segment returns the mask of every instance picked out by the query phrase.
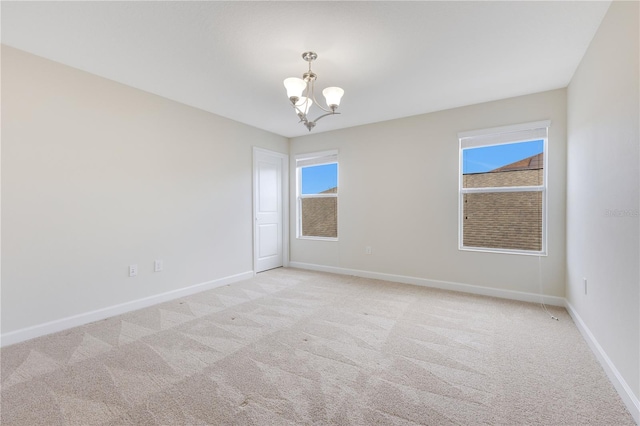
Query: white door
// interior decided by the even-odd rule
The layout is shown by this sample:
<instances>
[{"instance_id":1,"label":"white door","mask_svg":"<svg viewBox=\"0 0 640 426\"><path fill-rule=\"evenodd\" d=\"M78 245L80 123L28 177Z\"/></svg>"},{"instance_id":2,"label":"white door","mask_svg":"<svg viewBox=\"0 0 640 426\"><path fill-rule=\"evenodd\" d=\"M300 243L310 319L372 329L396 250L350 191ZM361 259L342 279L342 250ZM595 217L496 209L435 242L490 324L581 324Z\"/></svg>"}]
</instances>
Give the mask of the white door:
<instances>
[{"instance_id":1,"label":"white door","mask_svg":"<svg viewBox=\"0 0 640 426\"><path fill-rule=\"evenodd\" d=\"M283 195L283 171L287 165L286 160L286 155L254 148L254 214L255 218L254 235L254 268L256 273L270 269L284 266L284 245L283 224L284 220Z\"/></svg>"}]
</instances>

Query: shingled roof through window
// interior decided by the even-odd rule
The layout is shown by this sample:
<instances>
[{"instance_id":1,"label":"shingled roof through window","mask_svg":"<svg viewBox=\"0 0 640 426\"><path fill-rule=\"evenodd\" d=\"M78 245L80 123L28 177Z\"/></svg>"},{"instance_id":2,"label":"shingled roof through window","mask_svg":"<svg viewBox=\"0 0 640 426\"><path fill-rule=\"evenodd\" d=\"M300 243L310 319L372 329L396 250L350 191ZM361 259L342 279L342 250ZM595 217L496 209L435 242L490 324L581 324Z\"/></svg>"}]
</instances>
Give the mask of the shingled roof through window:
<instances>
[{"instance_id":1,"label":"shingled roof through window","mask_svg":"<svg viewBox=\"0 0 640 426\"><path fill-rule=\"evenodd\" d=\"M544 163L543 153L539 153L530 157L511 163L493 170L489 171L491 173L496 172L511 171L528 170L532 170L543 169Z\"/></svg>"}]
</instances>

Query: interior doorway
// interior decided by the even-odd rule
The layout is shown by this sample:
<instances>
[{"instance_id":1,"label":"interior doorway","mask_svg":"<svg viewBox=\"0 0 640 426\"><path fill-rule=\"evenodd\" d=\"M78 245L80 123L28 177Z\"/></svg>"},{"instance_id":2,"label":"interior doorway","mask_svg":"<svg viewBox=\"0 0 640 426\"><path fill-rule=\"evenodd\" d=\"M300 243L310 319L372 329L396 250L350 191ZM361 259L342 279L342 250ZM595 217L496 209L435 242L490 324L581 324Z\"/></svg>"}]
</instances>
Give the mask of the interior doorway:
<instances>
[{"instance_id":1,"label":"interior doorway","mask_svg":"<svg viewBox=\"0 0 640 426\"><path fill-rule=\"evenodd\" d=\"M288 183L289 179L288 166L288 155L259 148L253 148L253 202L254 224L254 269L255 273L283 266L288 266Z\"/></svg>"}]
</instances>

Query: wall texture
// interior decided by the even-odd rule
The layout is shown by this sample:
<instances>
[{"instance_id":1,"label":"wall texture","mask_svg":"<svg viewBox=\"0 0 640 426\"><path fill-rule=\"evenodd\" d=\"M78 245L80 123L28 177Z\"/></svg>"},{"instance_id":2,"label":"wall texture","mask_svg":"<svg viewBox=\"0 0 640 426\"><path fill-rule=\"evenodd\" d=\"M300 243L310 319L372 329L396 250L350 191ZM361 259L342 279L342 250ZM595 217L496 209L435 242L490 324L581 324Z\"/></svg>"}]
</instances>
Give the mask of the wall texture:
<instances>
[{"instance_id":1,"label":"wall texture","mask_svg":"<svg viewBox=\"0 0 640 426\"><path fill-rule=\"evenodd\" d=\"M639 80L639 2L614 1L611 6L573 78L568 89L568 112L567 285L567 298L631 389L638 401L640 397L640 299L639 154L640 134L639 129L640 99ZM582 278L587 278L588 289L586 295Z\"/></svg>"},{"instance_id":2,"label":"wall texture","mask_svg":"<svg viewBox=\"0 0 640 426\"><path fill-rule=\"evenodd\" d=\"M287 139L205 112L4 46L2 50L2 334L218 279L252 270L252 145L287 153ZM133 279L127 276L129 264L139 264L139 275ZM153 273L153 259L164 260L164 272Z\"/></svg>"},{"instance_id":3,"label":"wall texture","mask_svg":"<svg viewBox=\"0 0 640 426\"><path fill-rule=\"evenodd\" d=\"M566 90L560 89L542 93L324 133L317 133L291 140L290 155L338 148L340 197L338 205L338 241L316 241L291 238L291 260L295 262L428 279L508 290L564 297L565 263ZM548 256L540 258L533 256L500 254L458 250L458 225L459 145L457 136L459 132L537 121L551 119L547 161L549 182ZM295 197L291 201L291 217L295 218ZM365 246L371 246L372 255L365 255ZM295 222L291 221L291 235L295 235ZM297 194L292 185L291 194Z\"/></svg>"}]
</instances>

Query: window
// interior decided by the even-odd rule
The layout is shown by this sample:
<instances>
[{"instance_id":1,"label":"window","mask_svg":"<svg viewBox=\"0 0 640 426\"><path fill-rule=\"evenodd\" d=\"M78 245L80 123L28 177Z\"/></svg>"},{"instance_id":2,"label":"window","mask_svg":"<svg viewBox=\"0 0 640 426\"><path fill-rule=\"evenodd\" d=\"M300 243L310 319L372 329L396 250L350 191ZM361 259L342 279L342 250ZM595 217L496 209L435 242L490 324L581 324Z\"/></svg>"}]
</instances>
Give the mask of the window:
<instances>
[{"instance_id":1,"label":"window","mask_svg":"<svg viewBox=\"0 0 640 426\"><path fill-rule=\"evenodd\" d=\"M328 151L317 153L300 155L296 157L297 182L297 238L306 238L336 240L338 236L337 218L338 200L338 170L337 151Z\"/></svg>"},{"instance_id":2,"label":"window","mask_svg":"<svg viewBox=\"0 0 640 426\"><path fill-rule=\"evenodd\" d=\"M459 220L459 248L463 249L528 254L546 254L546 199L547 177L545 165L547 161L547 137L549 121L539 122L463 133L459 134L460 149Z\"/></svg>"}]
</instances>

